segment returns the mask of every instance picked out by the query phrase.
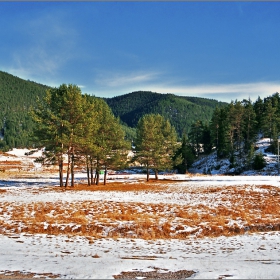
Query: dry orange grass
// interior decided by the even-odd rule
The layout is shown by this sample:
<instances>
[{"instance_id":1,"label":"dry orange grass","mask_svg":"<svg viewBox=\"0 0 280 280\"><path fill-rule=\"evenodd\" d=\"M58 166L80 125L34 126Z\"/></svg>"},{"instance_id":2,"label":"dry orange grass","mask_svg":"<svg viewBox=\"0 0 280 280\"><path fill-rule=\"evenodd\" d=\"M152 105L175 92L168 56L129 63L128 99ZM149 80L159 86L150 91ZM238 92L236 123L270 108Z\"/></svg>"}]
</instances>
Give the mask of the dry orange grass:
<instances>
[{"instance_id":1,"label":"dry orange grass","mask_svg":"<svg viewBox=\"0 0 280 280\"><path fill-rule=\"evenodd\" d=\"M261 186L256 190L250 186L239 187L232 186L228 187L214 187L206 189L192 190L193 194L202 195L206 199L215 194L214 199L218 201L216 206L205 205L201 203L195 206L174 204L133 202L91 201L78 201L74 203L50 202L45 203L41 202L14 205L4 201L0 202L0 216L10 216L5 219L0 219L0 233L17 233L22 232L31 233L62 234L87 236L92 243L95 238L109 237L116 238L120 237L149 239L170 238L177 238L181 239L191 235L202 237L206 236L213 237L222 235L229 236L247 232L280 230L280 194L278 188L270 186ZM84 190L97 191L136 191L140 193L172 191L165 183L153 182L128 184L120 183L111 183L105 186L92 186L80 185L74 188L67 188L66 191L80 191ZM62 188L50 188L61 192L66 190ZM41 191L50 191L47 188Z\"/></svg>"},{"instance_id":2,"label":"dry orange grass","mask_svg":"<svg viewBox=\"0 0 280 280\"><path fill-rule=\"evenodd\" d=\"M74 186L76 187L68 187L63 190L70 191L79 191L83 190L90 191L126 191L124 192L131 191L158 191L165 190L166 188L166 184L169 183L165 181L164 184L157 182L159 181L153 180L148 181L150 182L142 181L125 183L121 182L110 182L105 185L101 184L88 186L87 184L78 184Z\"/></svg>"},{"instance_id":3,"label":"dry orange grass","mask_svg":"<svg viewBox=\"0 0 280 280\"><path fill-rule=\"evenodd\" d=\"M9 165L20 165L23 163L20 161L16 160L14 161L7 160L3 161L0 161L0 165L2 169L2 166Z\"/></svg>"}]
</instances>

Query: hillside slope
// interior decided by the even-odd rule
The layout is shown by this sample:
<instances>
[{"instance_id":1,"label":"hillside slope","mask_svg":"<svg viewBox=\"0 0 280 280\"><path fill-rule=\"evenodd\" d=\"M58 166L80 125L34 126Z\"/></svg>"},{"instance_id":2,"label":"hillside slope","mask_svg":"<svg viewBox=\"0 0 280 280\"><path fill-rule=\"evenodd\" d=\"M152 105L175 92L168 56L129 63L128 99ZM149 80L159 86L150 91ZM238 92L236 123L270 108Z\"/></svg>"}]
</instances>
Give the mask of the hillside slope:
<instances>
[{"instance_id":1,"label":"hillside slope","mask_svg":"<svg viewBox=\"0 0 280 280\"><path fill-rule=\"evenodd\" d=\"M31 145L28 135L32 131L33 123L28 113L31 106L35 105L37 97L42 97L45 93L48 86L43 85L30 81L24 80L2 71L0 71L0 139L1 137L0 148L6 150L13 147L26 147Z\"/></svg>"},{"instance_id":2,"label":"hillside slope","mask_svg":"<svg viewBox=\"0 0 280 280\"><path fill-rule=\"evenodd\" d=\"M260 137L255 144L255 150L254 154L263 154L266 165L265 167L259 170L254 170L252 166L248 169L244 169L244 161L240 160L233 166L230 162L229 158L217 159L217 155L216 152L211 153L210 155L202 156L193 163L191 168L188 171L191 173L203 174L220 175L249 175L253 176L257 175L268 176L279 176L278 165L278 156L268 151L270 144L270 139Z\"/></svg>"},{"instance_id":3,"label":"hillside slope","mask_svg":"<svg viewBox=\"0 0 280 280\"><path fill-rule=\"evenodd\" d=\"M186 97L169 94L163 94L145 91L138 91L112 98L105 98L106 101L111 108L114 114L130 127L135 127L138 121L144 114L153 113L160 114L167 118L176 129L179 135L182 135L183 131L188 132L192 123L198 120L202 120L204 122L210 121L213 112L216 107L220 107L226 105L226 103L210 99L194 97Z\"/></svg>"}]
</instances>

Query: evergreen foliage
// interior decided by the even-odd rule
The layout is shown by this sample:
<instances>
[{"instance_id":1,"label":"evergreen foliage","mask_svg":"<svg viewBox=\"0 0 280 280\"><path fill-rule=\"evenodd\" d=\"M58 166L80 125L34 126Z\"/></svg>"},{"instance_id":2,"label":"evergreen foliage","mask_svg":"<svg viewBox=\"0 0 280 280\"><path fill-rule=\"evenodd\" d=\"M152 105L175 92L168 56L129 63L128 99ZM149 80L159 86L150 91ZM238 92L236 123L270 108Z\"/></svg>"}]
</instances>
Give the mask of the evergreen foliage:
<instances>
[{"instance_id":1,"label":"evergreen foliage","mask_svg":"<svg viewBox=\"0 0 280 280\"><path fill-rule=\"evenodd\" d=\"M174 158L174 160L180 158L181 158L181 162L180 160L179 164L175 165L174 168L177 169L180 174L184 174L187 172L188 168L190 168L194 161L196 157L196 152L193 146L189 141L185 133L183 136L181 146L176 152Z\"/></svg>"},{"instance_id":2,"label":"evergreen foliage","mask_svg":"<svg viewBox=\"0 0 280 280\"><path fill-rule=\"evenodd\" d=\"M253 168L256 170L260 170L266 166L266 162L262 153L257 153L259 154L256 154L253 160Z\"/></svg>"},{"instance_id":3,"label":"evergreen foliage","mask_svg":"<svg viewBox=\"0 0 280 280\"><path fill-rule=\"evenodd\" d=\"M93 169L95 168L96 180L96 184L99 184L99 172L101 168L105 169L104 185L106 182L106 172L108 167L112 166L116 167L126 162L127 151L129 146L124 139L124 133L118 119L115 118L107 104L101 99L82 94L80 88L75 85L67 85L63 84L58 88L49 89L43 99L38 102L36 109L32 109L32 116L37 125L34 133L43 147L45 147L45 159L58 164L59 170L60 186L63 187L63 177L64 155L67 154L67 169L65 187L67 187L70 175L71 173L71 186L74 187L74 168L78 161L86 163L89 185L93 183Z\"/></svg>"},{"instance_id":4,"label":"evergreen foliage","mask_svg":"<svg viewBox=\"0 0 280 280\"><path fill-rule=\"evenodd\" d=\"M164 119L165 118L158 114L147 114L142 117L139 121L137 127L136 133L137 133L135 142L136 146L136 155L135 159L146 167L147 173L147 181L149 181L149 169L152 168L155 174L155 179L158 179L158 172L161 170L172 169L174 165L182 159L173 158L177 149L177 137L176 132L174 127L172 127L169 121Z\"/></svg>"},{"instance_id":5,"label":"evergreen foliage","mask_svg":"<svg viewBox=\"0 0 280 280\"><path fill-rule=\"evenodd\" d=\"M49 87L33 82L24 80L7 73L0 71L0 143L0 149L6 151L14 147L18 148L29 147L33 144L30 137L34 127L34 123L28 112L32 106L35 106L37 97L41 98Z\"/></svg>"},{"instance_id":6,"label":"evergreen foliage","mask_svg":"<svg viewBox=\"0 0 280 280\"><path fill-rule=\"evenodd\" d=\"M207 142L216 149L218 158L222 158L229 157L232 167L235 167L238 161L239 169L251 168L253 159L253 166L256 170L264 167L262 159L260 155L253 157L253 148L259 133L270 139L271 144L268 150L273 153L277 153L277 142L280 135L280 98L279 93L276 93L264 99L258 98L254 104L251 100L235 101L222 108L217 108L215 109L209 126L211 135L211 141ZM198 139L199 143L203 143L202 139ZM198 143L195 138L192 143Z\"/></svg>"}]
</instances>

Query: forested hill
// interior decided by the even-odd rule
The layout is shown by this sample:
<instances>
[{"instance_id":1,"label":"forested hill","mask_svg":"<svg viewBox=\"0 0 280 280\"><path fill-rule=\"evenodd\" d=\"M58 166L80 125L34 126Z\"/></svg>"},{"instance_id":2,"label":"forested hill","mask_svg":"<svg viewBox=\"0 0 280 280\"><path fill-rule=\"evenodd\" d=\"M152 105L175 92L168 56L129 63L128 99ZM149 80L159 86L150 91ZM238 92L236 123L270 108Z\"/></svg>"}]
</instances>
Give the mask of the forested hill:
<instances>
[{"instance_id":1,"label":"forested hill","mask_svg":"<svg viewBox=\"0 0 280 280\"><path fill-rule=\"evenodd\" d=\"M138 121L144 114L153 113L157 113L169 119L171 123L176 129L179 135L181 136L183 131L188 132L192 123L198 120L205 122L203 123L210 121L213 112L215 108L224 106L228 103L221 102L211 99L179 96L171 94L163 94L147 91L138 91L119 96L105 99L115 115L120 117L120 119L130 127L134 127L137 125Z\"/></svg>"},{"instance_id":2,"label":"forested hill","mask_svg":"<svg viewBox=\"0 0 280 280\"><path fill-rule=\"evenodd\" d=\"M0 149L5 149L13 147L26 147L30 145L28 134L33 130L33 122L28 114L30 107L34 105L38 96L42 97L45 93L48 87L31 81L27 81L4 72L0 71L0 136L2 140L0 143Z\"/></svg>"}]
</instances>

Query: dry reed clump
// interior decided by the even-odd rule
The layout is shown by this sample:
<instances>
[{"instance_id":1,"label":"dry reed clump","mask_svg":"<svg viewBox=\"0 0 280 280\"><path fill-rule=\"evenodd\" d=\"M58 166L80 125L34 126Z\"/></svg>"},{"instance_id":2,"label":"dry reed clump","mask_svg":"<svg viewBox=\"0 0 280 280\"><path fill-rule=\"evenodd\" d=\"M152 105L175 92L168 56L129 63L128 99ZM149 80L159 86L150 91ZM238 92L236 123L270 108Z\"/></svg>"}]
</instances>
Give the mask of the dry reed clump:
<instances>
[{"instance_id":1,"label":"dry reed clump","mask_svg":"<svg viewBox=\"0 0 280 280\"><path fill-rule=\"evenodd\" d=\"M0 202L0 215L6 219L0 219L0 233L14 233L25 232L33 234L37 233L79 235L88 236L91 243L95 238L110 237L114 238L123 237L130 238L159 239L174 238L183 239L191 235L202 237L206 236L213 237L223 235L227 236L239 234L246 232L280 230L280 219L279 192L277 188L269 186L262 186L255 189L247 185L245 188L235 187L213 188L211 192L203 191L199 190L197 195L203 195L204 202L192 205L187 205L156 203L137 203L104 201L101 203L96 201L56 202L38 202L23 204L13 204L4 201ZM116 185L110 186L121 192L126 186ZM151 191L158 191L155 184ZM215 204L211 204L215 193L214 200ZM143 186L142 191L147 192ZM132 185L132 189L137 187ZM207 204L207 199L211 202Z\"/></svg>"}]
</instances>

